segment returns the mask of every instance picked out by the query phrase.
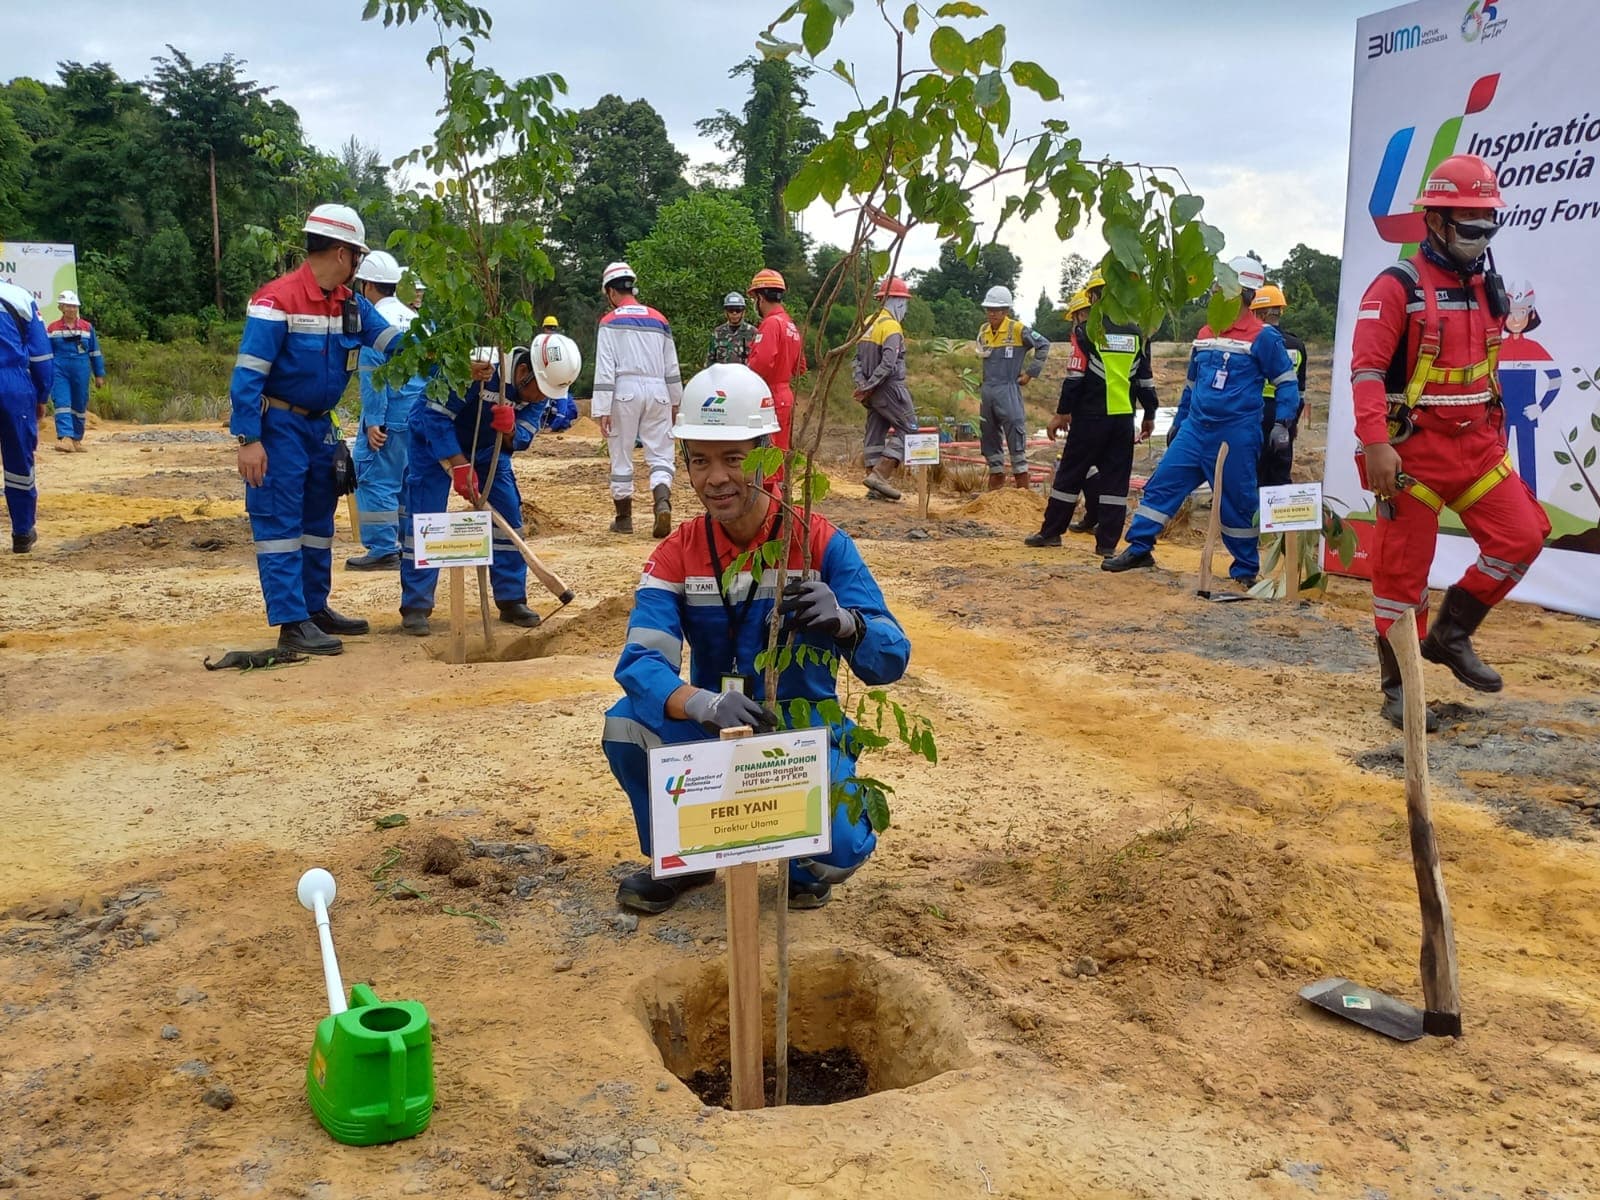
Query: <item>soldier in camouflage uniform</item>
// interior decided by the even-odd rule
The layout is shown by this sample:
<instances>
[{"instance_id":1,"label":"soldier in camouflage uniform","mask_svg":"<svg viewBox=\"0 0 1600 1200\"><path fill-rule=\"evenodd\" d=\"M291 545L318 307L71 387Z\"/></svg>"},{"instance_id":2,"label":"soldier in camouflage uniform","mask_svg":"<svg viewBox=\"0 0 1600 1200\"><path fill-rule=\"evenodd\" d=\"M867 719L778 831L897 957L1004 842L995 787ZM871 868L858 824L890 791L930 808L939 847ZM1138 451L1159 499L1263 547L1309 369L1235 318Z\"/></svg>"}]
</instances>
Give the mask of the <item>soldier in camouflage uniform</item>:
<instances>
[{"instance_id":1,"label":"soldier in camouflage uniform","mask_svg":"<svg viewBox=\"0 0 1600 1200\"><path fill-rule=\"evenodd\" d=\"M705 363L706 367L721 363L747 365L751 349L758 332L754 326L744 321L746 303L742 294L730 293L725 297L724 308L727 321L714 329Z\"/></svg>"}]
</instances>

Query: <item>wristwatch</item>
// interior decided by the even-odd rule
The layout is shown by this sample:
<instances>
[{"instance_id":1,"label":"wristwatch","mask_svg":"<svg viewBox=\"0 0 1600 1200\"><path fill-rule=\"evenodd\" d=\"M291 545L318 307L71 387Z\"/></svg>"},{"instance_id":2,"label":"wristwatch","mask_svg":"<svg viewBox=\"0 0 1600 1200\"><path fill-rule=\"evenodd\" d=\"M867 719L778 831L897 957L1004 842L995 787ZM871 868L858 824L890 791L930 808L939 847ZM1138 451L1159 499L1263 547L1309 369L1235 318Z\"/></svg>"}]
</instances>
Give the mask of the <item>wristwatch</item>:
<instances>
[{"instance_id":1,"label":"wristwatch","mask_svg":"<svg viewBox=\"0 0 1600 1200\"><path fill-rule=\"evenodd\" d=\"M243 435L236 435L236 439L238 444L241 448L250 445L260 443L260 437L250 437Z\"/></svg>"}]
</instances>

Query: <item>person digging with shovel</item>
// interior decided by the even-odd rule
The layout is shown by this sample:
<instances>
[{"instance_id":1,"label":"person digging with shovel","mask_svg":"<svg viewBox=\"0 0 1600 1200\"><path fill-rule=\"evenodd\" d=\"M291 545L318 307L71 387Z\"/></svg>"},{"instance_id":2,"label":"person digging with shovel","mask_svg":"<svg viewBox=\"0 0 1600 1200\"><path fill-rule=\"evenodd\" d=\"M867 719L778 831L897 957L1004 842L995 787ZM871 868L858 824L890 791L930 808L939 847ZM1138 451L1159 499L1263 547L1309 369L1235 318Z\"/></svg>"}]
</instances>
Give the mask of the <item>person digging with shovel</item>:
<instances>
[{"instance_id":1,"label":"person digging with shovel","mask_svg":"<svg viewBox=\"0 0 1600 1200\"><path fill-rule=\"evenodd\" d=\"M632 806L642 854L651 857L649 749L712 739L722 730L747 726L764 733L775 729L775 717L762 706L766 685L754 662L768 642L768 625L775 605L796 642L841 658L867 686L882 686L902 678L911 647L851 538L816 513L791 535L785 592L776 596L776 570L769 568L757 580L746 570L725 593L721 576L739 555L772 540L780 519L780 503L743 464L751 450L768 445L780 427L769 387L742 364L717 364L700 372L685 385L680 419L671 432L681 445L693 489L706 509L703 519L685 521L660 544L644 567L615 676L625 695L606 712L601 748ZM852 823L842 805L832 813L832 851L823 857L789 860L789 907L820 908L873 851L877 841L865 814ZM686 890L711 882L712 871L656 880L646 868L624 878L616 894L619 906L648 914L666 912ZM811 703L811 725L823 724L816 705L838 697L833 672L814 658L796 659L778 678L779 706L799 698ZM850 724L831 727L830 780L853 780L856 757L845 747ZM682 677L685 648L689 653L689 681Z\"/></svg>"}]
</instances>

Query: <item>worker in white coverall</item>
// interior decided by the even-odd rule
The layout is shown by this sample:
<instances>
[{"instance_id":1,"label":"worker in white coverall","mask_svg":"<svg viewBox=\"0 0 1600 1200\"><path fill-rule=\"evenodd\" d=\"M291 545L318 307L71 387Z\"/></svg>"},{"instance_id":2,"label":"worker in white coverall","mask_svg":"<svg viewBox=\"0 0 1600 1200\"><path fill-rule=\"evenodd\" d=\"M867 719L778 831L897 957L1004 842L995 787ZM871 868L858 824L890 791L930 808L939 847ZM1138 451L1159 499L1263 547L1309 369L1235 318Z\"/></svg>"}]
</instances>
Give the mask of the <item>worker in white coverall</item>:
<instances>
[{"instance_id":1,"label":"worker in white coverall","mask_svg":"<svg viewBox=\"0 0 1600 1200\"><path fill-rule=\"evenodd\" d=\"M672 430L682 398L680 369L670 324L660 312L637 301L635 272L623 261L606 266L602 279L603 292L612 309L600 319L596 343L592 414L610 443L610 490L616 510L611 532L632 533L632 502L634 486L633 450L636 441L642 443L650 474L654 520L651 534L659 540L671 531L671 487L675 473Z\"/></svg>"}]
</instances>

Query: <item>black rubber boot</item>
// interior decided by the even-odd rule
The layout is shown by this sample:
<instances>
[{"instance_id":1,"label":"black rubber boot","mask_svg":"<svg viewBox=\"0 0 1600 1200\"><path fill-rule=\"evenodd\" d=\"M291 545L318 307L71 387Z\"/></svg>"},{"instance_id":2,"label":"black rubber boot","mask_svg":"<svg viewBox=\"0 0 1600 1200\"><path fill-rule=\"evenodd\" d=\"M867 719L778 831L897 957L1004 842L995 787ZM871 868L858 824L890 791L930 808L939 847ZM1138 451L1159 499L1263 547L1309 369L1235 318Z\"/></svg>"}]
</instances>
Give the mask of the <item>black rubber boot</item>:
<instances>
[{"instance_id":1,"label":"black rubber boot","mask_svg":"<svg viewBox=\"0 0 1600 1200\"><path fill-rule=\"evenodd\" d=\"M369 622L363 618L347 618L327 608L319 612L312 614L310 620L318 629L327 634L345 636L357 636L369 634L370 629Z\"/></svg>"},{"instance_id":2,"label":"black rubber boot","mask_svg":"<svg viewBox=\"0 0 1600 1200\"><path fill-rule=\"evenodd\" d=\"M1115 556L1117 552L1117 545L1114 543L1108 547L1097 544L1094 549L1094 553L1098 555L1103 559Z\"/></svg>"},{"instance_id":3,"label":"black rubber boot","mask_svg":"<svg viewBox=\"0 0 1600 1200\"><path fill-rule=\"evenodd\" d=\"M1381 715L1398 729L1404 729L1403 708L1403 683L1398 660L1393 648L1386 638L1380 635L1376 640L1380 669L1380 684L1384 697ZM1425 708L1425 728L1428 733L1437 732L1438 719L1431 709Z\"/></svg>"},{"instance_id":4,"label":"black rubber boot","mask_svg":"<svg viewBox=\"0 0 1600 1200\"><path fill-rule=\"evenodd\" d=\"M500 618L504 622L524 628L536 628L542 620L537 613L530 609L524 599L508 602L497 602Z\"/></svg>"},{"instance_id":5,"label":"black rubber boot","mask_svg":"<svg viewBox=\"0 0 1600 1200\"><path fill-rule=\"evenodd\" d=\"M1086 506L1085 511L1069 525L1069 531L1076 533L1093 533L1097 531L1097 523L1092 514Z\"/></svg>"},{"instance_id":6,"label":"black rubber boot","mask_svg":"<svg viewBox=\"0 0 1600 1200\"><path fill-rule=\"evenodd\" d=\"M630 874L620 884L615 898L619 907L647 914L657 914L669 910L685 892L712 882L715 876L712 871L675 876L658 880L647 869Z\"/></svg>"},{"instance_id":7,"label":"black rubber boot","mask_svg":"<svg viewBox=\"0 0 1600 1200\"><path fill-rule=\"evenodd\" d=\"M32 530L25 534L12 534L12 546L14 554L28 554L37 542L37 530Z\"/></svg>"},{"instance_id":8,"label":"black rubber boot","mask_svg":"<svg viewBox=\"0 0 1600 1200\"><path fill-rule=\"evenodd\" d=\"M1155 566L1155 561L1150 551L1135 551L1130 544L1119 553L1105 559L1100 566L1102 570L1110 572L1122 572L1134 569L1147 569Z\"/></svg>"},{"instance_id":9,"label":"black rubber boot","mask_svg":"<svg viewBox=\"0 0 1600 1200\"><path fill-rule=\"evenodd\" d=\"M337 655L342 653L343 645L339 639L323 632L313 621L287 623L281 626L278 641L278 648L314 655Z\"/></svg>"},{"instance_id":10,"label":"black rubber boot","mask_svg":"<svg viewBox=\"0 0 1600 1200\"><path fill-rule=\"evenodd\" d=\"M788 908L795 911L812 910L825 906L831 898L831 885L823 881L814 881L800 882L790 879L788 886Z\"/></svg>"},{"instance_id":11,"label":"black rubber boot","mask_svg":"<svg viewBox=\"0 0 1600 1200\"><path fill-rule=\"evenodd\" d=\"M628 534L633 533L632 516L632 498L626 499L614 499L615 517L608 530L613 533Z\"/></svg>"},{"instance_id":12,"label":"black rubber boot","mask_svg":"<svg viewBox=\"0 0 1600 1200\"><path fill-rule=\"evenodd\" d=\"M654 520L652 530L652 536L657 539L665 538L671 531L672 525L671 494L669 485L659 484L652 489Z\"/></svg>"},{"instance_id":13,"label":"black rubber boot","mask_svg":"<svg viewBox=\"0 0 1600 1200\"><path fill-rule=\"evenodd\" d=\"M1063 545L1060 535L1048 535L1043 532L1029 535L1024 540L1024 544L1031 547L1058 548Z\"/></svg>"},{"instance_id":14,"label":"black rubber boot","mask_svg":"<svg viewBox=\"0 0 1600 1200\"><path fill-rule=\"evenodd\" d=\"M400 570L400 557L398 550L384 554L368 553L363 555L347 558L345 563L346 569L361 571Z\"/></svg>"},{"instance_id":15,"label":"black rubber boot","mask_svg":"<svg viewBox=\"0 0 1600 1200\"><path fill-rule=\"evenodd\" d=\"M402 631L415 637L426 637L430 635L431 631L429 620L429 613L421 610L402 610Z\"/></svg>"},{"instance_id":16,"label":"black rubber boot","mask_svg":"<svg viewBox=\"0 0 1600 1200\"><path fill-rule=\"evenodd\" d=\"M1422 655L1430 661L1447 666L1460 682L1473 689L1489 693L1499 692L1503 686L1502 677L1479 658L1471 643L1470 638L1491 609L1458 585L1446 589L1441 605L1421 646Z\"/></svg>"}]
</instances>

